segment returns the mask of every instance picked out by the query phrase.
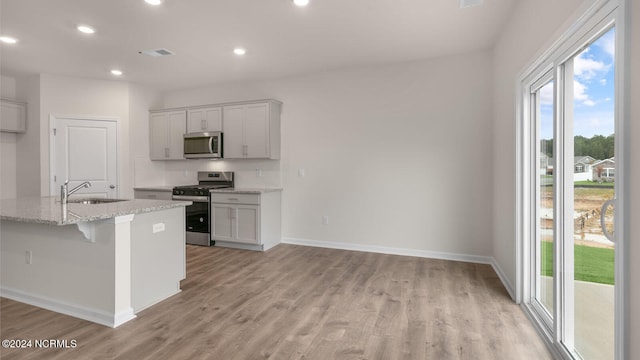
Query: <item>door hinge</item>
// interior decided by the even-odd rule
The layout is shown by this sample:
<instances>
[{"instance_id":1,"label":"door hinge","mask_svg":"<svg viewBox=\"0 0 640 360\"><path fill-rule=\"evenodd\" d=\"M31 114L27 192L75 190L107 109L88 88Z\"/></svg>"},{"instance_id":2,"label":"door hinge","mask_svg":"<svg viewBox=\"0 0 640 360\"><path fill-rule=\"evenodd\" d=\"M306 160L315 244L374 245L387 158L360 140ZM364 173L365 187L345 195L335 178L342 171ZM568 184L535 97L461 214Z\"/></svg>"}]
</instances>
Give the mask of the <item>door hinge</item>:
<instances>
[{"instance_id":1,"label":"door hinge","mask_svg":"<svg viewBox=\"0 0 640 360\"><path fill-rule=\"evenodd\" d=\"M54 182L57 182L57 176L54 175Z\"/></svg>"},{"instance_id":2,"label":"door hinge","mask_svg":"<svg viewBox=\"0 0 640 360\"><path fill-rule=\"evenodd\" d=\"M53 134L54 136L57 135L57 130L55 127L53 130Z\"/></svg>"}]
</instances>

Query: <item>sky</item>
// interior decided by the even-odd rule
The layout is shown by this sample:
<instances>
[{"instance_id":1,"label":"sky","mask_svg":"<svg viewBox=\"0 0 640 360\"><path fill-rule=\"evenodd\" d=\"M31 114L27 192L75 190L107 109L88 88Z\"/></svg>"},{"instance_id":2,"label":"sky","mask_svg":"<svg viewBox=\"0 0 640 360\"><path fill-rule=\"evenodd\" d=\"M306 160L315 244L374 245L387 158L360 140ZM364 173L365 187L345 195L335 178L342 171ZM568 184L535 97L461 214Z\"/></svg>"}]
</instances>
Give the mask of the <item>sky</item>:
<instances>
[{"instance_id":1,"label":"sky","mask_svg":"<svg viewBox=\"0 0 640 360\"><path fill-rule=\"evenodd\" d=\"M574 58L574 135L581 135L588 138L598 135L608 136L614 133L614 76L615 28L612 28ZM553 137L553 122L552 118L553 110L553 84L549 83L540 90L541 100L541 139L549 139Z\"/></svg>"}]
</instances>

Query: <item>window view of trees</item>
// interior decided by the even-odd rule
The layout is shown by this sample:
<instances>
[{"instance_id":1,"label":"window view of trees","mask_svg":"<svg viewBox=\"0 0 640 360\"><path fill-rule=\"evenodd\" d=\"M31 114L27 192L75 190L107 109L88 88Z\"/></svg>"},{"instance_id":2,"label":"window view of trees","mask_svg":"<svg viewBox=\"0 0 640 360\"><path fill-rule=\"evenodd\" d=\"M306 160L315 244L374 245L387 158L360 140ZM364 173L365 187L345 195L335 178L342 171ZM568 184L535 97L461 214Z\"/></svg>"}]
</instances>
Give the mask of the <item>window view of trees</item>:
<instances>
[{"instance_id":1,"label":"window view of trees","mask_svg":"<svg viewBox=\"0 0 640 360\"><path fill-rule=\"evenodd\" d=\"M574 137L574 156L590 156L595 159L602 160L614 157L614 150L615 138L613 134L608 136L598 135L594 135L593 137L589 138L579 135ZM552 158L553 156L553 139L541 139L541 152Z\"/></svg>"}]
</instances>

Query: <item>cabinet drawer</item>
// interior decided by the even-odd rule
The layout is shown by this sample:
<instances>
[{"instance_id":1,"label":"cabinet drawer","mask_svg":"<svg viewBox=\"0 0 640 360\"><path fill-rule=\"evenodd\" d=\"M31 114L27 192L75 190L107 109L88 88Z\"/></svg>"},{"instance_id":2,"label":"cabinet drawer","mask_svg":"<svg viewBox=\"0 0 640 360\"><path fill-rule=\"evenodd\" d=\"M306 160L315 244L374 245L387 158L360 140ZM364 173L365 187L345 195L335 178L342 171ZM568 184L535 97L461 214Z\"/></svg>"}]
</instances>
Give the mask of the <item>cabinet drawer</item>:
<instances>
[{"instance_id":1,"label":"cabinet drawer","mask_svg":"<svg viewBox=\"0 0 640 360\"><path fill-rule=\"evenodd\" d=\"M138 199L142 199L165 200L171 200L172 198L172 192L168 191L162 191L142 190L134 190L134 198Z\"/></svg>"},{"instance_id":2,"label":"cabinet drawer","mask_svg":"<svg viewBox=\"0 0 640 360\"><path fill-rule=\"evenodd\" d=\"M260 194L247 194L225 193L212 193L212 203L229 203L234 204L232 203L245 204L251 204L260 205Z\"/></svg>"}]
</instances>

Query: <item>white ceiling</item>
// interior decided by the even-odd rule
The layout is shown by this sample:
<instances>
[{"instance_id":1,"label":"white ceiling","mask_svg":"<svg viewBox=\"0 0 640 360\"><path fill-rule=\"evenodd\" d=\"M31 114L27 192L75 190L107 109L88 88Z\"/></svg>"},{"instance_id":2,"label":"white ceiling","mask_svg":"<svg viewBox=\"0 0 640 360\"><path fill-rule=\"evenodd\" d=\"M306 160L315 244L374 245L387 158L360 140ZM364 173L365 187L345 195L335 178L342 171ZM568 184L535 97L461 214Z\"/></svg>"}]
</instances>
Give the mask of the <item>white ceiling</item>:
<instances>
[{"instance_id":1,"label":"white ceiling","mask_svg":"<svg viewBox=\"0 0 640 360\"><path fill-rule=\"evenodd\" d=\"M165 90L227 82L274 78L341 68L408 61L444 56L491 48L509 15L516 0L485 0L484 5L460 9L457 0L312 0L307 8L298 8L288 0L167 0L159 7L148 6L143 0L0 0L1 34L16 37L21 41L15 45L1 44L1 73L15 76L32 73L47 73L113 80L108 71L113 68L122 69L125 74L121 79ZM138 54L140 50L165 48L177 53L172 56L155 58ZM77 32L76 27L80 23L94 26L96 33L90 36ZM247 48L247 54L240 58L232 53L235 46Z\"/></svg>"}]
</instances>

